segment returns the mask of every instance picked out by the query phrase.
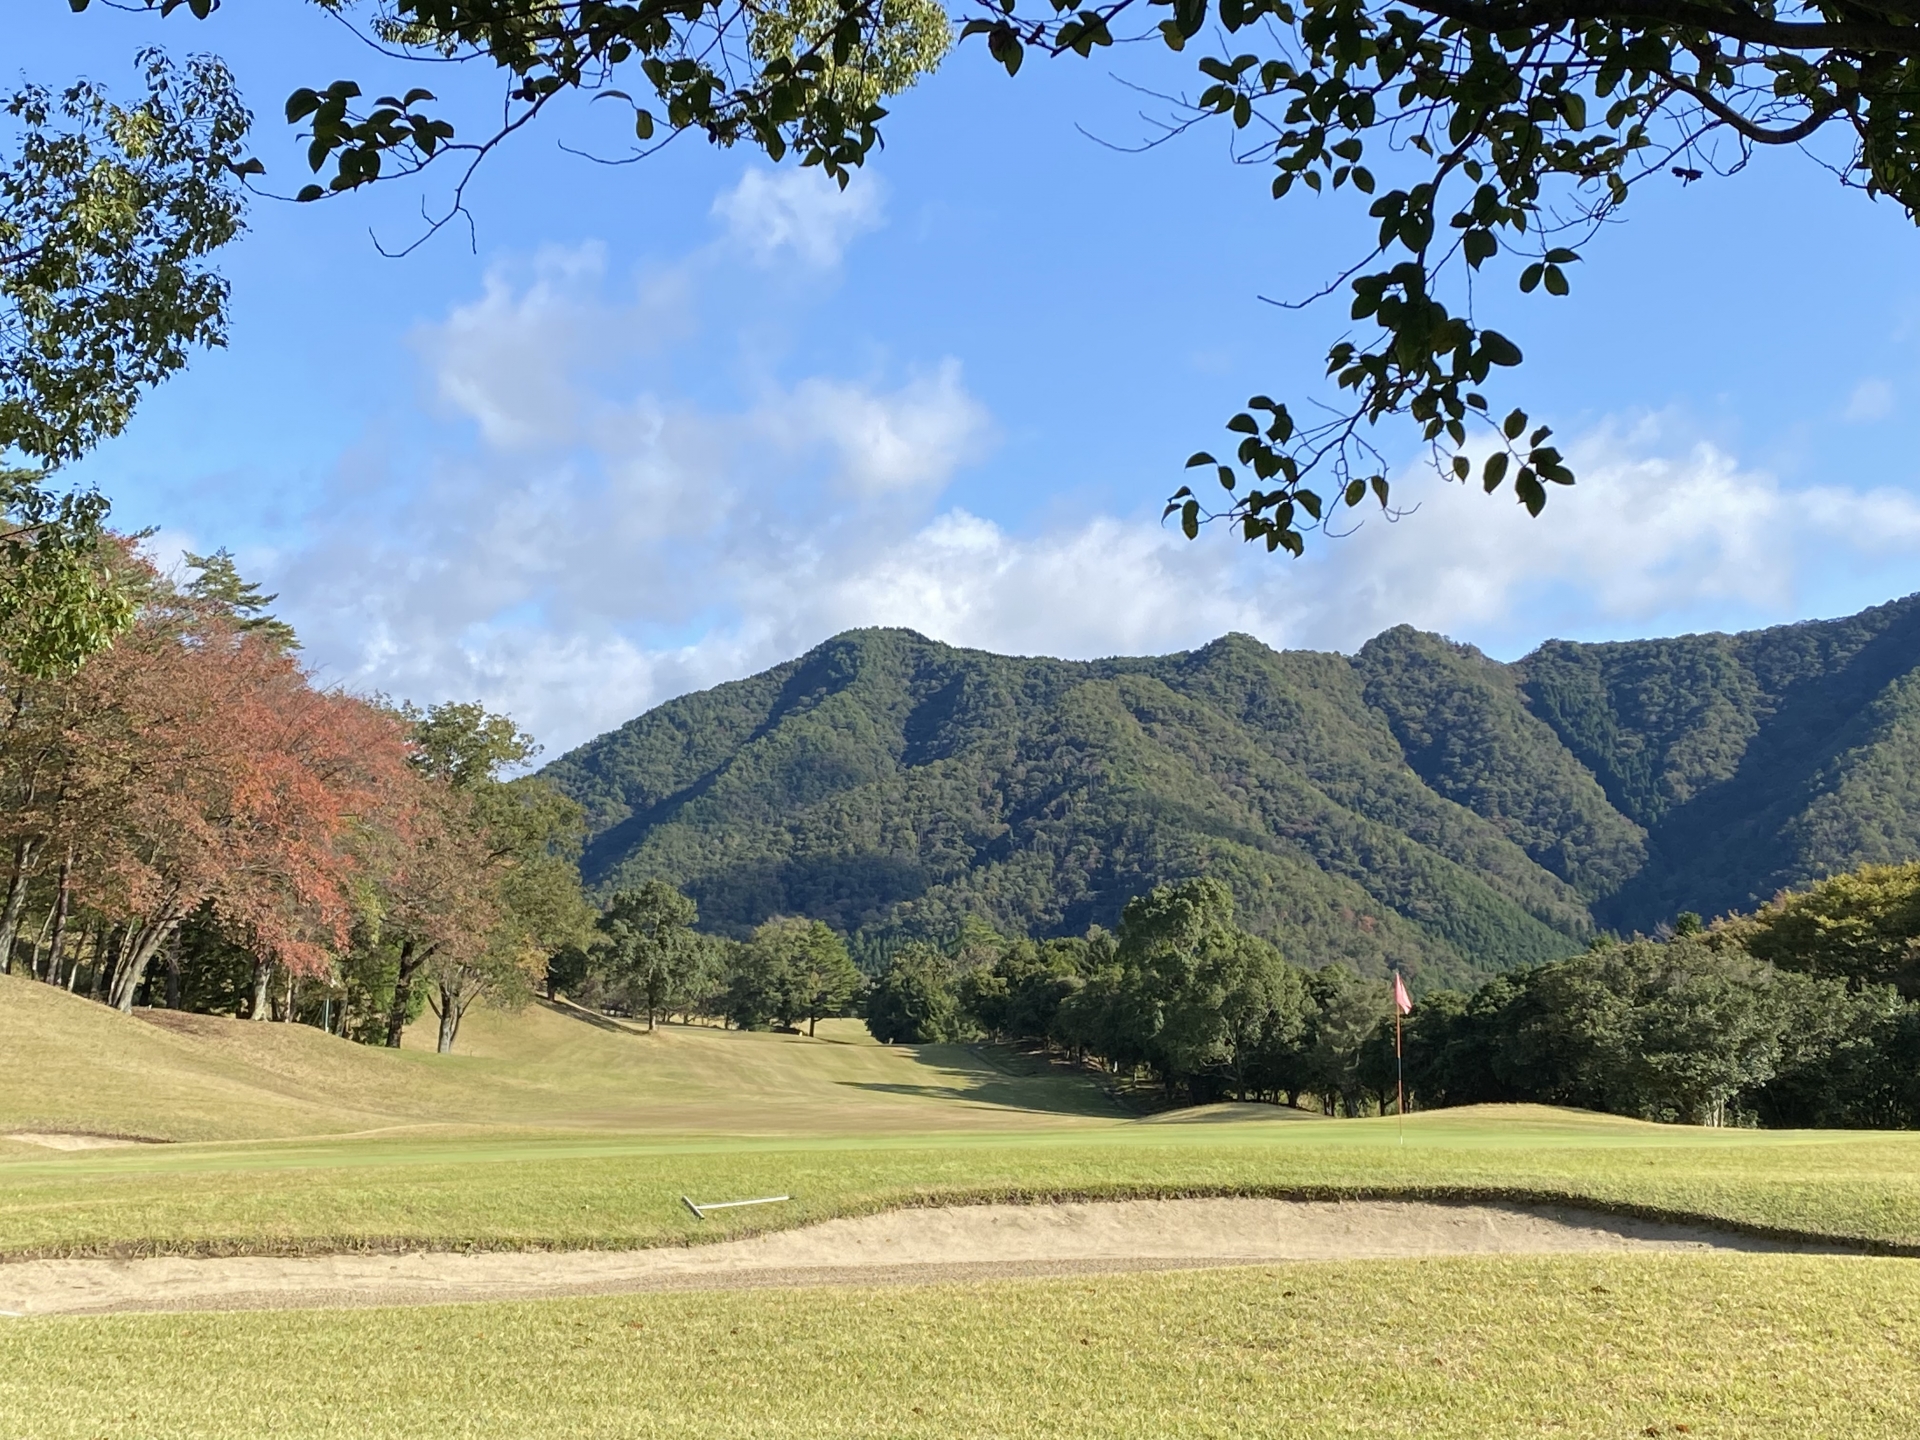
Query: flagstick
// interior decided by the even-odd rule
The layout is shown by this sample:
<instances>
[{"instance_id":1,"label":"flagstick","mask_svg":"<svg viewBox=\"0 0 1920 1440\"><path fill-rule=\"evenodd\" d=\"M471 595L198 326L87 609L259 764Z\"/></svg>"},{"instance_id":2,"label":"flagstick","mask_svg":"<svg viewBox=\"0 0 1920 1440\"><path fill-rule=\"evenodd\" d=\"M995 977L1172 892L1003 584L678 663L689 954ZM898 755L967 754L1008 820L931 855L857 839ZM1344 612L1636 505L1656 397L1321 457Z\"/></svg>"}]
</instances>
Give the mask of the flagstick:
<instances>
[{"instance_id":1,"label":"flagstick","mask_svg":"<svg viewBox=\"0 0 1920 1440\"><path fill-rule=\"evenodd\" d=\"M1396 1068L1398 1143L1404 1147L1404 1125L1405 1103L1404 1076L1402 1042L1402 1013L1399 1006L1396 993L1395 1014Z\"/></svg>"}]
</instances>

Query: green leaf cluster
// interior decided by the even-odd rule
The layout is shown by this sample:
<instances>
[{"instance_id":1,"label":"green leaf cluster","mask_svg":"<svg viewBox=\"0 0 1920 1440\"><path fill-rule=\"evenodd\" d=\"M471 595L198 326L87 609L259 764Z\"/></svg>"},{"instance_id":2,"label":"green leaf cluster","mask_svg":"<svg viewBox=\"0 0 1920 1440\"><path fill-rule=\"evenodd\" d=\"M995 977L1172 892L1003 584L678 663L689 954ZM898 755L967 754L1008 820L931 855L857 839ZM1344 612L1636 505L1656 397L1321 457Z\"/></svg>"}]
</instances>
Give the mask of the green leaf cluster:
<instances>
[{"instance_id":1,"label":"green leaf cluster","mask_svg":"<svg viewBox=\"0 0 1920 1440\"><path fill-rule=\"evenodd\" d=\"M272 615L269 608L279 596L262 593L260 586L241 577L231 552L223 547L208 555L186 554L183 561L194 577L182 588L189 598L222 612L239 632L257 636L284 654L301 648L292 625Z\"/></svg>"},{"instance_id":2,"label":"green leaf cluster","mask_svg":"<svg viewBox=\"0 0 1920 1440\"><path fill-rule=\"evenodd\" d=\"M1887 987L1790 972L1752 956L1725 930L1710 934L1596 947L1584 956L1498 978L1471 996L1439 994L1417 1007L1406 1032L1407 1079L1423 1106L1524 1101L1581 1107L1657 1121L1807 1127L1912 1127L1920 1122L1920 1009Z\"/></svg>"},{"instance_id":3,"label":"green leaf cluster","mask_svg":"<svg viewBox=\"0 0 1920 1440\"><path fill-rule=\"evenodd\" d=\"M121 553L104 527L108 504L96 491L52 492L42 471L0 471L0 656L18 674L40 680L71 673L128 627L136 616L137 598L117 562Z\"/></svg>"},{"instance_id":4,"label":"green leaf cluster","mask_svg":"<svg viewBox=\"0 0 1920 1440\"><path fill-rule=\"evenodd\" d=\"M843 1013L862 989L862 978L840 936L819 920L785 918L770 920L756 929L749 941L732 949L724 995L727 1017L742 1029L774 1024L792 1029L804 1021L811 1036L818 1020Z\"/></svg>"},{"instance_id":5,"label":"green leaf cluster","mask_svg":"<svg viewBox=\"0 0 1920 1440\"><path fill-rule=\"evenodd\" d=\"M98 84L80 80L58 93L30 84L0 102L15 137L0 162L0 454L10 449L48 467L68 463L124 428L141 393L183 367L192 349L224 344L228 285L212 268L211 256L241 231L244 206L242 179L260 168L243 153L250 118L224 65L206 56L178 65L156 50L141 55L147 96L133 105L116 104Z\"/></svg>"}]
</instances>

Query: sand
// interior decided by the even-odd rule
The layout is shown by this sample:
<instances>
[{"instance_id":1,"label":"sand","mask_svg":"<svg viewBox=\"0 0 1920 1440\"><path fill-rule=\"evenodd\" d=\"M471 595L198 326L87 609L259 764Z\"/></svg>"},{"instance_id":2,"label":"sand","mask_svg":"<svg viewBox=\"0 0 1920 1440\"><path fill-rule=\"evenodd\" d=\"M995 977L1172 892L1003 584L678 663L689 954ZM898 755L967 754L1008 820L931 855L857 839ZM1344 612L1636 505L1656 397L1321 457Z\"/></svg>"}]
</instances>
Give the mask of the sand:
<instances>
[{"instance_id":1,"label":"sand","mask_svg":"<svg viewBox=\"0 0 1920 1440\"><path fill-rule=\"evenodd\" d=\"M24 1261L0 1264L0 1312L9 1316L439 1303L672 1290L969 1280L1309 1261L1432 1256L1811 1248L1690 1226L1636 1220L1559 1207L1383 1201L1313 1202L1227 1198L906 1209L721 1243L629 1251L450 1253L273 1258Z\"/></svg>"},{"instance_id":2,"label":"sand","mask_svg":"<svg viewBox=\"0 0 1920 1440\"><path fill-rule=\"evenodd\" d=\"M0 1138L59 1151L77 1151L138 1145L146 1142L131 1138L72 1132L7 1132Z\"/></svg>"}]
</instances>

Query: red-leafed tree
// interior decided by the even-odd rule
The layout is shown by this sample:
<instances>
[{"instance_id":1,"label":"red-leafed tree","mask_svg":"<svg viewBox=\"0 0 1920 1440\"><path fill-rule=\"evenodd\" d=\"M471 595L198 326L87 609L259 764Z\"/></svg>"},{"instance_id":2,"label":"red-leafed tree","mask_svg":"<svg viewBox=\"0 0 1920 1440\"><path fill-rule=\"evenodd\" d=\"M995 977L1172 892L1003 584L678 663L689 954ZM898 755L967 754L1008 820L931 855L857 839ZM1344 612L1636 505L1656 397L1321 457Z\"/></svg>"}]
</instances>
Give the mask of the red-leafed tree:
<instances>
[{"instance_id":1,"label":"red-leafed tree","mask_svg":"<svg viewBox=\"0 0 1920 1440\"><path fill-rule=\"evenodd\" d=\"M359 1036L396 1045L423 997L440 1018L439 1049L450 1049L463 1014L482 995L510 1005L529 993L554 948L584 936L590 922L576 871L580 810L539 781L500 776L533 752L530 737L477 705L447 704L421 714L317 688L294 657L298 642L224 553L188 559L200 576L182 588L121 543L111 553L134 618L109 645L69 668L33 673L0 659L0 966L22 949L22 916L41 920L30 950L33 973L72 984L81 966L62 957L71 916L80 918L93 993L131 1011L158 956L167 957L168 1005L180 1003L183 944L219 951L224 1003L259 1020L268 1017L270 982L284 979L288 1020L303 981L372 1006L384 1025L361 1013Z\"/></svg>"},{"instance_id":2,"label":"red-leafed tree","mask_svg":"<svg viewBox=\"0 0 1920 1440\"><path fill-rule=\"evenodd\" d=\"M90 787L115 797L114 821L87 856L87 883L101 908L125 918L110 1000L128 1010L154 956L186 916L208 904L233 936L294 975L326 973L332 951L345 943L364 851L354 843L363 818L381 811L406 769L405 735L391 719L358 698L316 691L294 661L267 642L201 618L177 628L161 617L143 623L88 666L93 682L116 690L118 733L86 757L95 768Z\"/></svg>"},{"instance_id":3,"label":"red-leafed tree","mask_svg":"<svg viewBox=\"0 0 1920 1440\"><path fill-rule=\"evenodd\" d=\"M406 731L391 715L353 696L316 689L277 635L248 632L226 608L175 591L135 557L123 561L142 603L136 620L115 642L69 674L42 679L8 674L4 767L8 881L0 916L0 953L10 954L29 885L49 853L60 857L49 925L77 902L113 924L105 994L118 1008L130 1009L153 960L188 915L207 907L231 936L292 975L325 973L347 934L369 853L361 835L372 818L390 811L410 777Z\"/></svg>"}]
</instances>

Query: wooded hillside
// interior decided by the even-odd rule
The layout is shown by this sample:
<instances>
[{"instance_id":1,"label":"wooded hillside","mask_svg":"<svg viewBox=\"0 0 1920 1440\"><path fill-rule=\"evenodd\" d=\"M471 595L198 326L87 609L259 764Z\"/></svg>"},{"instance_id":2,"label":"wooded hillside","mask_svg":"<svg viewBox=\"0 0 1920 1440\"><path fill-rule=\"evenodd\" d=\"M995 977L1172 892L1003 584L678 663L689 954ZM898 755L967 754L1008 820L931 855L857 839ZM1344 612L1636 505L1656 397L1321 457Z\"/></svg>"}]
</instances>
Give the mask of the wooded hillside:
<instances>
[{"instance_id":1,"label":"wooded hillside","mask_svg":"<svg viewBox=\"0 0 1920 1440\"><path fill-rule=\"evenodd\" d=\"M772 671L667 703L559 759L542 772L589 811L588 881L604 889L665 877L697 899L705 927L740 936L772 914L815 916L853 934L871 957L907 935L950 935L968 913L1013 933L1066 934L1113 922L1126 899L1166 880L1207 873L1230 883L1243 922L1305 966L1341 959L1370 974L1394 962L1432 986L1575 952L1597 928L1651 931L1681 912L1750 908L1779 889L1859 864L1920 857L1920 596L1848 617L1747 633L1596 645L1553 642L1512 666L1405 626L1383 633L1354 656L1273 650L1241 634L1174 656L1080 662L1005 657L948 647L903 630L851 631Z\"/></svg>"}]
</instances>

